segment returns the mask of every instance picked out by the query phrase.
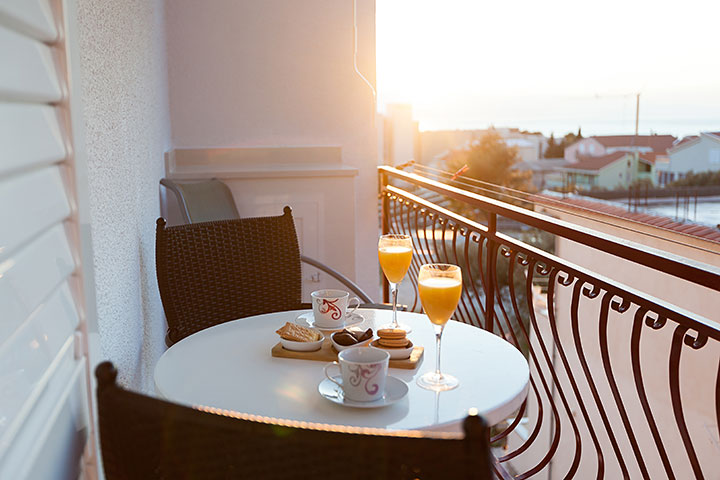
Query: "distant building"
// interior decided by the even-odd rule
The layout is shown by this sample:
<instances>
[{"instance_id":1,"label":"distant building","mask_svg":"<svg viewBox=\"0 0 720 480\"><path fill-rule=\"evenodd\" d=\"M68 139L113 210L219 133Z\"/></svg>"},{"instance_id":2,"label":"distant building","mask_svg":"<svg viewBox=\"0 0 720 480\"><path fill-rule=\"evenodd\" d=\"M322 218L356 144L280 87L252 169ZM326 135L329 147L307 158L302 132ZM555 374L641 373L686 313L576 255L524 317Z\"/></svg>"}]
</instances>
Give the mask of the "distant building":
<instances>
[{"instance_id":1,"label":"distant building","mask_svg":"<svg viewBox=\"0 0 720 480\"><path fill-rule=\"evenodd\" d=\"M596 156L602 156L621 151L625 152L636 151L643 153L654 153L656 157L667 157L667 151L677 139L671 135L614 135L612 136L595 136L582 139L565 148L564 158L569 162L573 163L579 161L579 157Z\"/></svg>"},{"instance_id":2,"label":"distant building","mask_svg":"<svg viewBox=\"0 0 720 480\"><path fill-rule=\"evenodd\" d=\"M647 180L655 184L656 176L654 170L655 154L651 152L638 154L637 161L633 152L617 151L606 155L596 156L587 156L579 157L576 161L558 169L565 175L565 185L575 190L589 190L594 188L609 189L625 188L640 180Z\"/></svg>"},{"instance_id":3,"label":"distant building","mask_svg":"<svg viewBox=\"0 0 720 480\"><path fill-rule=\"evenodd\" d=\"M522 171L530 171L532 175L532 183L538 190L551 189L558 189L563 187L563 174L559 169L568 165L568 162L561 158L544 158L539 160L518 162L513 168Z\"/></svg>"},{"instance_id":4,"label":"distant building","mask_svg":"<svg viewBox=\"0 0 720 480\"><path fill-rule=\"evenodd\" d=\"M683 177L692 172L696 173L710 171L720 171L720 132L703 132L698 135L686 137L681 140L669 149L669 162L665 171L661 172L661 184L668 183Z\"/></svg>"},{"instance_id":5,"label":"distant building","mask_svg":"<svg viewBox=\"0 0 720 480\"><path fill-rule=\"evenodd\" d=\"M413 119L412 106L407 104L390 104L384 117L382 138L383 144L382 163L388 165L398 165L406 163L412 160L417 161L420 155L420 138L418 128L418 122Z\"/></svg>"},{"instance_id":6,"label":"distant building","mask_svg":"<svg viewBox=\"0 0 720 480\"><path fill-rule=\"evenodd\" d=\"M647 179L651 181L653 185L659 184L664 185L660 177L665 178L665 174L657 172L667 172L670 161L667 150L672 147L677 138L671 135L605 135L581 139L565 148L565 158L570 164L566 173L571 174L573 169L577 170L575 178L592 180L596 187L612 189L617 188L628 188L635 180ZM615 154L637 152L639 156L637 164L634 159L624 169L616 165L620 157ZM596 175L585 176L584 171L577 163L582 163L586 166L593 167L602 164L604 172L596 171ZM581 181L578 186L586 184ZM570 176L565 180L573 180Z\"/></svg>"},{"instance_id":7,"label":"distant building","mask_svg":"<svg viewBox=\"0 0 720 480\"><path fill-rule=\"evenodd\" d=\"M547 143L542 141L545 139L540 135L525 135L518 137L504 137L503 140L508 147L515 147L521 162L531 162L538 161L542 156L543 152L546 147Z\"/></svg>"}]
</instances>

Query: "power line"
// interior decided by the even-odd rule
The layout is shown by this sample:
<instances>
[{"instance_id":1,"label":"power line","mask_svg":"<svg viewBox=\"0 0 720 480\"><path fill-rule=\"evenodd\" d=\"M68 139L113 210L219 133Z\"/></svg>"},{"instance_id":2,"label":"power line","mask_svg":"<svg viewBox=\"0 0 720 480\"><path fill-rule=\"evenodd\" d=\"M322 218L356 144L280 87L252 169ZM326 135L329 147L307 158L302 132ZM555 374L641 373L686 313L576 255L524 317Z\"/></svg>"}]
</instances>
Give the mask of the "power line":
<instances>
[{"instance_id":1,"label":"power line","mask_svg":"<svg viewBox=\"0 0 720 480\"><path fill-rule=\"evenodd\" d=\"M577 205L558 199L550 199L545 196L534 194L468 177L460 174L452 184L472 188L475 193L487 192L521 202L541 204L546 209L571 215L630 232L639 233L648 237L665 241L704 252L717 254L717 251L686 243L660 235L639 231L633 228L579 213L577 209L590 212L599 213L605 216L620 220L643 224L682 236L693 238L700 238L681 232L654 225L642 223L635 220ZM436 180L446 183L452 177L453 173L425 165L413 164L413 168L418 168L424 175L433 176ZM549 200L558 203L567 205L566 209L549 203Z\"/></svg>"}]
</instances>

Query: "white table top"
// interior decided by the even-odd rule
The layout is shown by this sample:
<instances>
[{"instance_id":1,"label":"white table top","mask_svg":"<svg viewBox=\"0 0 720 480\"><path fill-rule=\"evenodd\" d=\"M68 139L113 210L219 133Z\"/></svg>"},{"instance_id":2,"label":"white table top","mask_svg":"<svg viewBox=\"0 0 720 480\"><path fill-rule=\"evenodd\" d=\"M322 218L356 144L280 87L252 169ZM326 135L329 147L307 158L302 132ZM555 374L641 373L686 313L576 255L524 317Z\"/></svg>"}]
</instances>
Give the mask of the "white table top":
<instances>
[{"instance_id":1,"label":"white table top","mask_svg":"<svg viewBox=\"0 0 720 480\"><path fill-rule=\"evenodd\" d=\"M491 426L506 418L519 408L526 396L529 374L528 364L522 354L506 341L483 330L454 321L448 323L443 334L441 370L457 377L461 385L454 390L438 393L420 388L415 381L418 376L435 368L435 337L431 324L425 315L399 312L399 321L413 327L409 337L414 343L425 347L424 359L416 370L390 369L388 374L407 382L409 389L408 395L393 405L374 409L355 409L334 404L320 396L317 390L318 384L325 378L323 372L324 362L271 357L271 349L280 339L274 331L288 321L293 321L303 310L254 316L226 323L201 331L180 341L165 352L156 365L154 376L157 393L170 400L189 405L202 405L257 415L293 420L350 426L396 429L419 429L458 432L469 409L475 407ZM357 310L366 320L361 325L377 330L377 326L390 322L392 312L383 310Z\"/></svg>"}]
</instances>

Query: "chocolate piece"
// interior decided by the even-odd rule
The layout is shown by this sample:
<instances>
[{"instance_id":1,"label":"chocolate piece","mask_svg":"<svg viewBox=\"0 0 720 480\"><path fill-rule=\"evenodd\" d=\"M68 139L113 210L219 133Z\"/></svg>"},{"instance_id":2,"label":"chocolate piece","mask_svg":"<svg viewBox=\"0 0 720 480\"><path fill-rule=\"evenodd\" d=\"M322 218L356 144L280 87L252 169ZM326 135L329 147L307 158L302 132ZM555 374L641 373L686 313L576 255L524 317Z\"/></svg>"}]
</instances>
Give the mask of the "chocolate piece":
<instances>
[{"instance_id":1,"label":"chocolate piece","mask_svg":"<svg viewBox=\"0 0 720 480\"><path fill-rule=\"evenodd\" d=\"M358 339L358 343L365 341L373 337L373 329L369 328L359 336L356 335L357 339Z\"/></svg>"},{"instance_id":2,"label":"chocolate piece","mask_svg":"<svg viewBox=\"0 0 720 480\"><path fill-rule=\"evenodd\" d=\"M354 345L358 343L356 338L350 333L344 330L344 331L334 334L333 338L337 344L344 346L349 346Z\"/></svg>"},{"instance_id":3,"label":"chocolate piece","mask_svg":"<svg viewBox=\"0 0 720 480\"><path fill-rule=\"evenodd\" d=\"M333 338L337 344L344 346L351 346L360 343L369 339L373 337L373 330L369 328L365 331L355 330L351 330L345 329L337 333L333 334Z\"/></svg>"}]
</instances>

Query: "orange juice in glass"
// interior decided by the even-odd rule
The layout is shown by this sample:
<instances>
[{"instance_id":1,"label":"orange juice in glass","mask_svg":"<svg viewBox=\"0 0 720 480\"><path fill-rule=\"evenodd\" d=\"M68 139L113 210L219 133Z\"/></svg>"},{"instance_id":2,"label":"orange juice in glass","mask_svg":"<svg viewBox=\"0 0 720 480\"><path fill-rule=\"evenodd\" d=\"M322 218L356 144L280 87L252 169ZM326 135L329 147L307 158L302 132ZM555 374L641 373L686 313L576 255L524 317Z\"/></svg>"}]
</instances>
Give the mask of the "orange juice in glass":
<instances>
[{"instance_id":1,"label":"orange juice in glass","mask_svg":"<svg viewBox=\"0 0 720 480\"><path fill-rule=\"evenodd\" d=\"M386 246L378 248L380 265L386 277L390 283L400 283L404 277L408 269L412 259L412 247L397 245L399 246Z\"/></svg>"},{"instance_id":2,"label":"orange juice in glass","mask_svg":"<svg viewBox=\"0 0 720 480\"><path fill-rule=\"evenodd\" d=\"M459 301L462 291L462 282L453 278L433 277L429 277L419 283L419 295L426 314L432 323L436 325L445 325L454 312Z\"/></svg>"},{"instance_id":3,"label":"orange juice in glass","mask_svg":"<svg viewBox=\"0 0 720 480\"><path fill-rule=\"evenodd\" d=\"M440 366L441 338L445 326L455 311L462 293L462 274L459 266L447 264L426 264L421 267L418 277L418 287L420 299L424 310L434 327L436 335L436 367L434 372L429 372L418 378L417 383L422 388L437 391L449 390L457 387L459 383L455 377L441 373Z\"/></svg>"},{"instance_id":4,"label":"orange juice in glass","mask_svg":"<svg viewBox=\"0 0 720 480\"><path fill-rule=\"evenodd\" d=\"M380 237L378 245L378 255L380 264L384 274L390 284L393 298L393 320L391 324L381 326L380 328L404 329L407 333L411 331L410 327L397 323L397 288L399 284L405 276L412 260L412 241L410 235L396 234L387 234Z\"/></svg>"}]
</instances>

